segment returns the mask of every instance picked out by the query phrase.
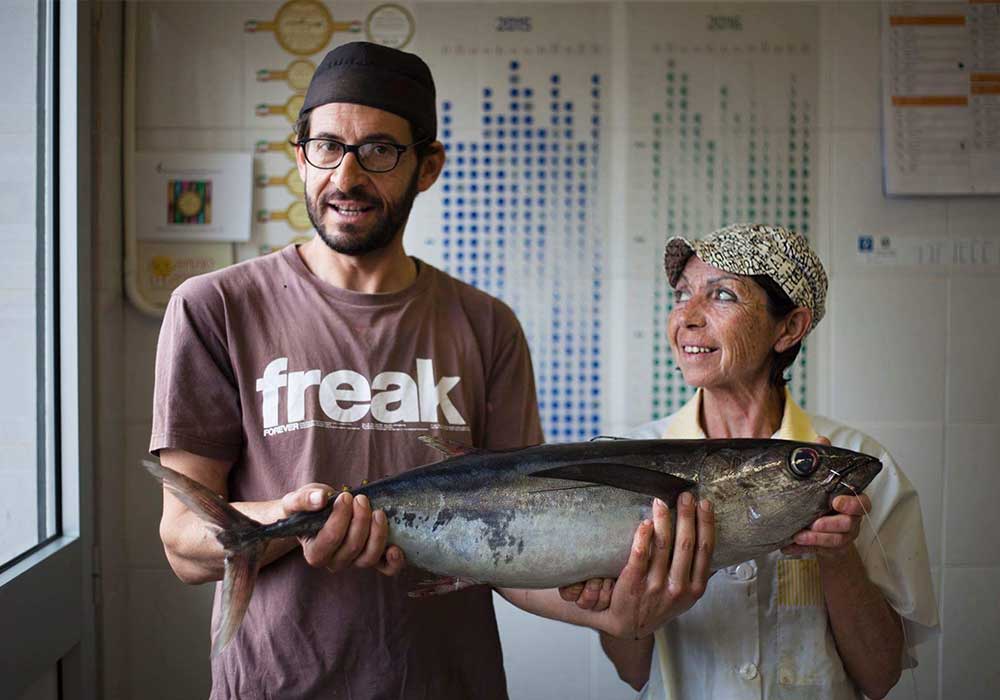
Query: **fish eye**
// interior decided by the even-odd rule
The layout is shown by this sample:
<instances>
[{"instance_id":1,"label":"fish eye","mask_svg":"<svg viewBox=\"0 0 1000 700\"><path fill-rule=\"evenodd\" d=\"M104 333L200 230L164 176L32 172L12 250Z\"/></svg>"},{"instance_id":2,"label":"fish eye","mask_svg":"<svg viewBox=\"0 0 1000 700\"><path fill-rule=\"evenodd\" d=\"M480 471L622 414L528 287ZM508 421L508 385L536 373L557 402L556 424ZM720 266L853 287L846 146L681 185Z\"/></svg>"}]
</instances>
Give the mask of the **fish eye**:
<instances>
[{"instance_id":1,"label":"fish eye","mask_svg":"<svg viewBox=\"0 0 1000 700\"><path fill-rule=\"evenodd\" d=\"M800 447L793 451L789 458L789 467L794 475L800 478L806 478L810 476L815 472L819 465L820 457L816 450L806 447Z\"/></svg>"}]
</instances>

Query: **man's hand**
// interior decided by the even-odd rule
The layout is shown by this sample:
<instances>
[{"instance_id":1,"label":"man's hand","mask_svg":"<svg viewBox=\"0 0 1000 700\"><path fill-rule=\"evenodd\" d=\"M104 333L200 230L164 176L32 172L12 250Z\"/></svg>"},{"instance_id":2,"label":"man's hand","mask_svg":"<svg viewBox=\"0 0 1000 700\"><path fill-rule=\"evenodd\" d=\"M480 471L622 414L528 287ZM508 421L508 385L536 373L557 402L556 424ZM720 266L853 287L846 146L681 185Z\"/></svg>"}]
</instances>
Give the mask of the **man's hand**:
<instances>
[{"instance_id":1,"label":"man's hand","mask_svg":"<svg viewBox=\"0 0 1000 700\"><path fill-rule=\"evenodd\" d=\"M616 580L608 578L606 579L597 578L559 588L559 594L563 600L574 603L581 609L600 612L609 608L612 593Z\"/></svg>"},{"instance_id":2,"label":"man's hand","mask_svg":"<svg viewBox=\"0 0 1000 700\"><path fill-rule=\"evenodd\" d=\"M393 544L387 548L388 526L385 514L382 510L373 511L365 494L354 497L349 492L341 492L336 498L330 515L320 531L311 539L299 538L306 561L313 567L325 567L333 573L351 567L374 568L382 574L393 576L399 573L405 565L405 559L401 550ZM336 492L328 485L313 483L302 487L284 496L280 502L287 518L295 512L321 510Z\"/></svg>"},{"instance_id":3,"label":"man's hand","mask_svg":"<svg viewBox=\"0 0 1000 700\"><path fill-rule=\"evenodd\" d=\"M684 493L677 502L678 520L675 537L672 532L669 509L658 499L654 501L652 521L644 521L635 532L629 560L616 581L597 579L561 589L560 594L564 600L575 601L579 607L603 613L602 629L615 637L637 639L647 636L664 623L686 611L703 595L711 573L709 569L715 542L714 514L708 501L703 501L698 507L690 494Z\"/></svg>"}]
</instances>

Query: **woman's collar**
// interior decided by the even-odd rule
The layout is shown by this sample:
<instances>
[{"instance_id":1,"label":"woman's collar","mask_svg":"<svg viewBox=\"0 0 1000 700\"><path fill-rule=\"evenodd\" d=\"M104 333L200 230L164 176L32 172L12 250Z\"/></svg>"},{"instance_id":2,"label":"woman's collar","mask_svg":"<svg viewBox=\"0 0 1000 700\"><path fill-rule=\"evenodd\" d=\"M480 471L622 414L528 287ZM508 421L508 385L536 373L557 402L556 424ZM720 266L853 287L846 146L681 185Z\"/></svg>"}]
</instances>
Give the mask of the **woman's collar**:
<instances>
[{"instance_id":1,"label":"woman's collar","mask_svg":"<svg viewBox=\"0 0 1000 700\"><path fill-rule=\"evenodd\" d=\"M699 388L691 399L675 413L667 425L663 437L667 439L705 439L706 435L700 421L703 391ZM783 417L778 430L772 438L811 442L816 442L818 437L807 414L798 406L792 397L790 392L786 387Z\"/></svg>"}]
</instances>

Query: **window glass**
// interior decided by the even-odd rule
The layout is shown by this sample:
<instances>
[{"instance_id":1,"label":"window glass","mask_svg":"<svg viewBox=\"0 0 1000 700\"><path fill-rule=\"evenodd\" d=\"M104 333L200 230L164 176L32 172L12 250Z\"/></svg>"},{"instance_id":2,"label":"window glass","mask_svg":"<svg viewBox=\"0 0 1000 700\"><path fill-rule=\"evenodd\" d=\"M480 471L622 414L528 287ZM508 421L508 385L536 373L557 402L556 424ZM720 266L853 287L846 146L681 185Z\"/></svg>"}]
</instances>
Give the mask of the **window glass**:
<instances>
[{"instance_id":1,"label":"window glass","mask_svg":"<svg viewBox=\"0 0 1000 700\"><path fill-rule=\"evenodd\" d=\"M52 168L50 126L52 114L50 74L51 66L46 3L5 0L0 33L0 45L4 46L5 68L0 74L0 361L2 390L0 404L0 568L56 533L55 483L53 466L54 397L51 392L54 357L52 346L53 298L52 222L50 197Z\"/></svg>"}]
</instances>

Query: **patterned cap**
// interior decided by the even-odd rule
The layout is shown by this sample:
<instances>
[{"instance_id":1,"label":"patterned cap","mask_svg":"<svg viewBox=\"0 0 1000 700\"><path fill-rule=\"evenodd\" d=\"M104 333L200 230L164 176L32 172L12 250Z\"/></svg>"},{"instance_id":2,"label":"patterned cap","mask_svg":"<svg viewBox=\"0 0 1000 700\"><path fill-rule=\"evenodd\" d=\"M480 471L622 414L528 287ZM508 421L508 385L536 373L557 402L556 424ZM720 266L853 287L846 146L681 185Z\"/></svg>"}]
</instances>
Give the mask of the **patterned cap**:
<instances>
[{"instance_id":1,"label":"patterned cap","mask_svg":"<svg viewBox=\"0 0 1000 700\"><path fill-rule=\"evenodd\" d=\"M812 331L824 315L828 281L823 265L804 237L799 234L779 226L743 223L731 225L713 232L704 238L689 241L681 237L673 237L666 243L664 265L668 280L672 288L676 285L689 258L694 254L708 264L731 273L741 275L767 275L784 291L795 304L812 310Z\"/></svg>"}]
</instances>

